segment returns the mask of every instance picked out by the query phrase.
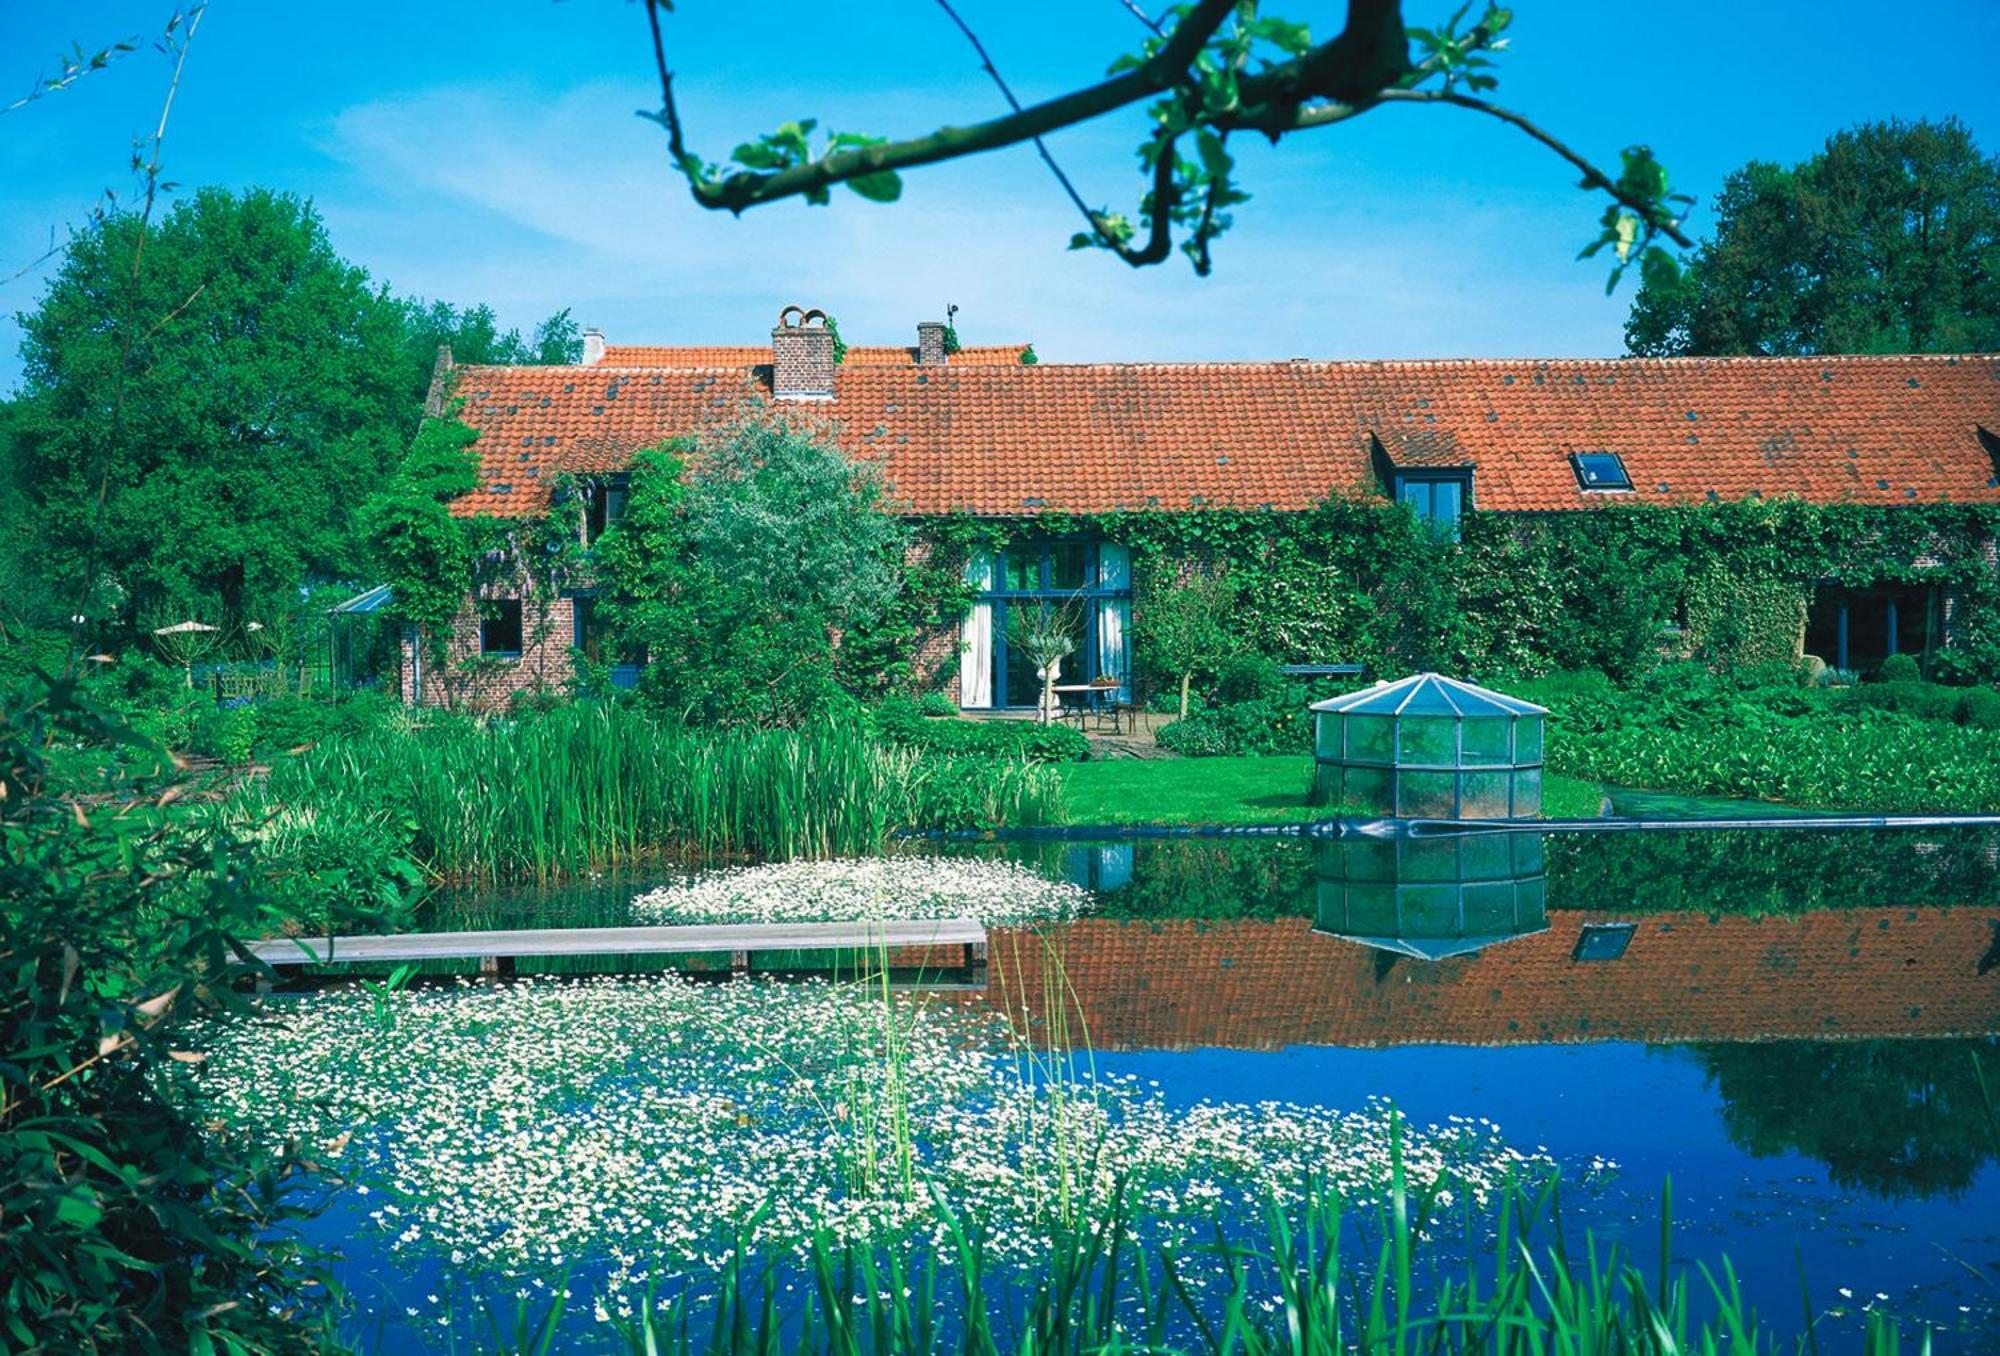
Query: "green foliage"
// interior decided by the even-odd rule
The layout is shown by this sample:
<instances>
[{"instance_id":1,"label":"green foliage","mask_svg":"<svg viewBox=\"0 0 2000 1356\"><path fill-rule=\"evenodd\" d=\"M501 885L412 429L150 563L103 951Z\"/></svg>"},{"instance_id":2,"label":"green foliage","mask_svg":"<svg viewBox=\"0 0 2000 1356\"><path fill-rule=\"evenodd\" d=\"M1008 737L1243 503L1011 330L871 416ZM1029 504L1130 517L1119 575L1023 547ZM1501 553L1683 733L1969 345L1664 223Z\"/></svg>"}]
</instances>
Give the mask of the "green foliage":
<instances>
[{"instance_id":1,"label":"green foliage","mask_svg":"<svg viewBox=\"0 0 2000 1356\"><path fill-rule=\"evenodd\" d=\"M1154 551L1135 556L1134 633L1140 667L1178 680L1180 691L1179 715L1185 720L1192 681L1197 672L1218 665L1241 645L1232 617L1241 588L1236 577L1223 567L1186 568L1180 560Z\"/></svg>"},{"instance_id":2,"label":"green foliage","mask_svg":"<svg viewBox=\"0 0 2000 1356\"><path fill-rule=\"evenodd\" d=\"M819 122L809 118L789 122L751 142L741 143L731 152L731 161L747 170L766 172L802 166L815 159L884 143L887 138L865 134L825 132L816 156L812 139ZM856 194L872 202L887 203L899 199L901 192L901 177L891 170L850 177L845 183ZM683 168L693 177L712 182L721 180L726 173L717 166L694 163ZM802 195L812 205L827 205L831 200L830 192L822 187Z\"/></svg>"},{"instance_id":3,"label":"green foliage","mask_svg":"<svg viewBox=\"0 0 2000 1356\"><path fill-rule=\"evenodd\" d=\"M567 308L546 318L525 339L517 329L501 330L495 313L485 304L459 308L440 301L427 304L408 299L402 302L405 353L404 368L418 379L411 394L420 403L428 393L428 385L438 346L449 345L455 364L570 365L580 361L582 354L581 332Z\"/></svg>"},{"instance_id":4,"label":"green foliage","mask_svg":"<svg viewBox=\"0 0 2000 1356\"><path fill-rule=\"evenodd\" d=\"M1250 756L1297 752L1311 748L1311 719L1301 703L1285 698L1248 701L1214 706L1160 727L1155 735L1161 747L1180 754L1197 757Z\"/></svg>"},{"instance_id":5,"label":"green foliage","mask_svg":"<svg viewBox=\"0 0 2000 1356\"><path fill-rule=\"evenodd\" d=\"M1022 1287L997 1266L982 1221L947 1214L942 1238L917 1257L901 1246L841 1244L826 1230L812 1239L801 1275L744 1245L730 1250L711 1287L641 1302L632 1319L609 1324L622 1350L672 1356L728 1350L766 1356L846 1356L893 1352L900 1356L1001 1356L1005 1353L1185 1352L1193 1356L1404 1356L1412 1352L1729 1352L1736 1356L1777 1356L1814 1350L1805 1336L1789 1341L1747 1304L1728 1258L1677 1262L1670 1187L1662 1194L1657 1268L1642 1269L1620 1245L1565 1237L1558 1181L1536 1188L1515 1180L1477 1208L1450 1203L1442 1179L1428 1178L1406 1157L1399 1118L1388 1152L1386 1199L1357 1210L1323 1182L1312 1182L1300 1201L1266 1193L1249 1227L1186 1247L1154 1246L1135 1230L1139 1191L1121 1183L1108 1202L1061 1218L1050 1239L1050 1254L1033 1287ZM555 1350L567 1307L581 1308L560 1283L546 1309L516 1308L508 1350L537 1356ZM1899 1321L1871 1307L1857 1356L1896 1356L1904 1350ZM796 1303L797 1340L784 1334L776 1318ZM1920 1078L1875 1078L1871 1087L1921 1086ZM1925 1117L1919 1100L1905 1122Z\"/></svg>"},{"instance_id":6,"label":"green foliage","mask_svg":"<svg viewBox=\"0 0 2000 1356\"><path fill-rule=\"evenodd\" d=\"M447 633L470 591L486 524L452 515L449 501L477 487L478 460L470 449L477 433L452 417L424 420L405 459L384 487L363 507L362 522L373 547L381 578L392 589L394 615L421 628L428 637Z\"/></svg>"},{"instance_id":7,"label":"green foliage","mask_svg":"<svg viewBox=\"0 0 2000 1356\"><path fill-rule=\"evenodd\" d=\"M917 701L917 709L923 715L929 717L955 717L958 713L958 707L949 695L943 691L933 690L923 694Z\"/></svg>"},{"instance_id":8,"label":"green foliage","mask_svg":"<svg viewBox=\"0 0 2000 1356\"><path fill-rule=\"evenodd\" d=\"M1717 667L1796 656L1801 605L1815 583L1937 585L1958 597L1951 644L1930 659L1934 675L1964 684L2000 680L2000 585L1983 546L2000 528L2000 513L1989 507L1945 504L1891 508L1760 499L1669 507L1630 505L1577 514L1521 515L1469 512L1457 542L1434 538L1399 505L1335 496L1309 513L1203 510L1183 514L1129 513L1048 519L1049 529L1094 532L1132 546L1136 579L1134 635L1142 677L1177 678L1186 671L1151 647L1158 631L1144 615L1189 567L1227 574L1237 589L1225 616L1232 645L1287 663L1359 662L1376 675L1393 676L1428 668L1469 676L1599 669L1624 682L1639 679L1680 648ZM1219 644L1204 676L1211 679L1231 646Z\"/></svg>"},{"instance_id":9,"label":"green foliage","mask_svg":"<svg viewBox=\"0 0 2000 1356\"><path fill-rule=\"evenodd\" d=\"M898 680L922 613L930 609L926 594L913 592L906 526L886 511L879 475L806 433L781 423L751 419L701 447L690 468L679 447L654 448L634 460L626 513L597 543L594 562L604 590L599 605L624 646L646 646L651 662L640 690L649 704L699 725L792 725L852 706L842 687L862 691Z\"/></svg>"},{"instance_id":10,"label":"green foliage","mask_svg":"<svg viewBox=\"0 0 2000 1356\"><path fill-rule=\"evenodd\" d=\"M933 753L988 760L1051 763L1079 761L1089 756L1089 742L1081 732L1067 726L1020 720L930 719L919 704L906 698L890 697L869 709L875 732L888 744Z\"/></svg>"},{"instance_id":11,"label":"green foliage","mask_svg":"<svg viewBox=\"0 0 2000 1356\"><path fill-rule=\"evenodd\" d=\"M1877 676L1882 683L1916 683L1921 681L1922 676L1920 668L1915 658L1907 654L1899 653L1886 657L1878 669Z\"/></svg>"},{"instance_id":12,"label":"green foliage","mask_svg":"<svg viewBox=\"0 0 2000 1356\"><path fill-rule=\"evenodd\" d=\"M94 619L116 617L125 628L156 607L183 612L204 602L236 620L250 618L312 574L351 578L363 561L354 508L394 462L415 416L398 305L335 254L311 206L289 195L204 189L152 227L137 271L138 217L116 212L74 239L39 308L23 316L26 375L12 439L16 477L36 522L36 572L52 594Z\"/></svg>"},{"instance_id":13,"label":"green foliage","mask_svg":"<svg viewBox=\"0 0 2000 1356\"><path fill-rule=\"evenodd\" d=\"M240 789L231 809L253 823L325 816L360 824L379 814L408 827L409 851L435 876L480 879L547 879L622 864L671 858L831 856L872 853L898 828L951 828L1044 822L1057 812L1057 788L1049 770L1019 762L935 757L878 743L856 720L793 731L694 732L630 703L580 703L492 724L439 715L420 725L329 738ZM474 802L463 795L469 785L482 789Z\"/></svg>"},{"instance_id":14,"label":"green foliage","mask_svg":"<svg viewBox=\"0 0 2000 1356\"><path fill-rule=\"evenodd\" d=\"M185 1058L188 1019L243 1010L232 983L262 968L239 958L237 938L257 935L278 922L243 841L204 826L196 812L177 804L164 753L137 740L65 679L10 689L0 737L0 969L6 988L0 1014L0 1342L13 1351L309 1352L325 1344L326 1272L295 1240L292 1161L196 1123L161 1086L160 1067ZM50 753L64 746L88 747L100 755L88 807L59 778Z\"/></svg>"},{"instance_id":15,"label":"green foliage","mask_svg":"<svg viewBox=\"0 0 2000 1356\"><path fill-rule=\"evenodd\" d=\"M1990 351L2000 347L2000 159L1982 154L1964 124L1938 121L1867 123L1831 137L1819 153L1791 168L1753 161L1729 176L1716 204L1717 232L1698 248L1683 274L1646 272L1626 328L1627 345L1638 354L1795 354Z\"/></svg>"},{"instance_id":16,"label":"green foliage","mask_svg":"<svg viewBox=\"0 0 2000 1356\"><path fill-rule=\"evenodd\" d=\"M1775 801L1804 807L1898 813L2000 813L2000 733L1953 723L1965 700L1953 690L1922 684L1888 683L1841 689L1804 689L1783 665L1716 676L1697 665L1663 668L1629 691L1584 686L1568 692L1529 681L1510 687L1515 694L1551 707L1546 764L1552 771L1626 787Z\"/></svg>"}]
</instances>

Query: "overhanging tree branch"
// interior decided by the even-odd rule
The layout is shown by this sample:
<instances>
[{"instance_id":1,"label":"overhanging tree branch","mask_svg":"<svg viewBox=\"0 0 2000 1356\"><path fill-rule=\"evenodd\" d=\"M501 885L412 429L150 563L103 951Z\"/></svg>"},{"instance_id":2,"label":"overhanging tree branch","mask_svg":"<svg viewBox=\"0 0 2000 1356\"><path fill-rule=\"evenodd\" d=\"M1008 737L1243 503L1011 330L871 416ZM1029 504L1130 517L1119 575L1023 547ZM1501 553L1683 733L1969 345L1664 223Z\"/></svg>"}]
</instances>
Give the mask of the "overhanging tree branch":
<instances>
[{"instance_id":1,"label":"overhanging tree branch","mask_svg":"<svg viewBox=\"0 0 2000 1356\"><path fill-rule=\"evenodd\" d=\"M948 0L938 0L1010 105L1004 116L898 141L849 133L826 134L822 150L813 149L814 120L801 120L735 149L730 166L713 165L689 151L666 54L660 12L667 0L646 0L662 104L650 117L665 126L673 159L699 206L733 212L794 196L822 204L840 183L875 201L899 197L902 171L1030 141L1091 229L1072 238L1072 247L1103 247L1134 267L1161 262L1172 252L1175 226L1189 232L1182 246L1199 274L1208 272L1210 242L1230 225L1225 208L1246 200L1223 144L1231 131L1257 131L1271 140L1344 122L1389 102L1442 104L1484 114L1515 126L1577 168L1583 188L1611 198L1587 256L1608 243L1617 246L1618 270L1643 253L1650 268L1674 266L1655 238L1688 247L1678 205L1692 200L1666 193L1666 173L1643 146L1626 149L1622 172L1614 176L1526 117L1478 95L1498 83L1490 70L1512 14L1492 3L1476 24L1460 33L1459 17L1438 30L1406 26L1400 0L1348 0L1345 28L1332 40L1313 45L1303 25L1262 13L1261 0L1193 0L1168 31L1130 0L1120 1L1154 31L1139 54L1119 59L1109 79L1024 107L979 39ZM1053 132L1147 101L1154 127L1139 151L1151 185L1139 208L1145 234L1119 214L1088 205L1043 141ZM1191 136L1196 152L1183 159L1178 148Z\"/></svg>"}]
</instances>

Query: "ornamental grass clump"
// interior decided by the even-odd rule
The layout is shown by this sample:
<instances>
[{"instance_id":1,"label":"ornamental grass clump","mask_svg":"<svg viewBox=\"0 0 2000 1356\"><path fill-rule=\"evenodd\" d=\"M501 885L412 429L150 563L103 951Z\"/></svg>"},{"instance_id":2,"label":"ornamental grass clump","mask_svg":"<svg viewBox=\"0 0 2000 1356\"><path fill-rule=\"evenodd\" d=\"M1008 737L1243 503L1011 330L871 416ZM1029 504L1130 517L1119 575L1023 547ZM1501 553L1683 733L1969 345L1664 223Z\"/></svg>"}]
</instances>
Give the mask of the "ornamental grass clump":
<instances>
[{"instance_id":1,"label":"ornamental grass clump","mask_svg":"<svg viewBox=\"0 0 2000 1356\"><path fill-rule=\"evenodd\" d=\"M776 863L709 872L641 894L631 905L635 918L652 923L799 922L864 922L968 917L992 925L1072 918L1093 909L1094 897L1080 886L1047 878L1017 863L989 859L904 856Z\"/></svg>"},{"instance_id":2,"label":"ornamental grass clump","mask_svg":"<svg viewBox=\"0 0 2000 1356\"><path fill-rule=\"evenodd\" d=\"M388 810L409 828L411 850L436 876L480 880L550 878L664 857L703 860L736 856L779 858L849 856L875 852L898 829L1046 822L1055 815L1059 788L1047 768L934 757L883 746L855 729L825 724L798 731L692 731L620 703L578 703L535 715L486 723L443 717L405 731L380 730L327 740L241 790L232 808L255 821L289 809L360 821Z\"/></svg>"}]
</instances>

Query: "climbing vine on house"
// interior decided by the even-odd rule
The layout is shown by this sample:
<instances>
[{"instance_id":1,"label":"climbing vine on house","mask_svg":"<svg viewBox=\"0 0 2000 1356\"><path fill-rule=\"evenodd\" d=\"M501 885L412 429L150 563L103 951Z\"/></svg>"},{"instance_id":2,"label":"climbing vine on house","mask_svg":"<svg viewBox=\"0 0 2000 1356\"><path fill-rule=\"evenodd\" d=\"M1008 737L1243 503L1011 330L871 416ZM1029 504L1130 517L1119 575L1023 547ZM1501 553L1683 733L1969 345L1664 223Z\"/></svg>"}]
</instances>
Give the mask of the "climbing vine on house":
<instances>
[{"instance_id":1,"label":"climbing vine on house","mask_svg":"<svg viewBox=\"0 0 2000 1356\"><path fill-rule=\"evenodd\" d=\"M1159 562L1225 567L1240 587L1233 615L1241 650L1284 662L1358 662L1379 673L1432 668L1475 674L1599 669L1619 679L1633 678L1679 654L1723 667L1794 657L1814 585L1936 584L1955 597L1951 647L1933 661L1937 675L1959 682L2000 680L2000 582L1987 550L2000 531L2000 509L1944 504L1888 508L1756 499L1681 506L1609 505L1592 511L1539 514L1467 513L1457 542L1435 536L1401 505L1340 496L1304 513L1208 509L1041 516L1034 532L1094 535L1132 547L1135 579L1173 577ZM921 535L954 560L1004 544L1007 529L986 519L929 519Z\"/></svg>"}]
</instances>

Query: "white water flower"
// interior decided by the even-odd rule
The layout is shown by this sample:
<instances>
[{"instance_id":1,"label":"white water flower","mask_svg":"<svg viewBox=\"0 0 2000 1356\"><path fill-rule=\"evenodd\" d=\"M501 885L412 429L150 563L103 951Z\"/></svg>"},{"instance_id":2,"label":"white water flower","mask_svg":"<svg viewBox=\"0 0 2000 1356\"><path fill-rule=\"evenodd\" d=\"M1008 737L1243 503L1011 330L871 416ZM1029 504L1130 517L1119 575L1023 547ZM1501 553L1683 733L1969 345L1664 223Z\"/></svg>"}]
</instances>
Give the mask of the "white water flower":
<instances>
[{"instance_id":1,"label":"white water flower","mask_svg":"<svg viewBox=\"0 0 2000 1356\"><path fill-rule=\"evenodd\" d=\"M1048 879L1021 865L1002 860L913 856L775 863L710 872L642 894L632 903L635 918L658 923L889 921L969 917L990 925L1070 918L1089 911L1095 902L1090 892L1074 884Z\"/></svg>"},{"instance_id":2,"label":"white water flower","mask_svg":"<svg viewBox=\"0 0 2000 1356\"><path fill-rule=\"evenodd\" d=\"M1005 1023L992 1015L921 999L886 1001L857 986L748 982L717 986L670 975L640 979L536 980L409 989L388 996L393 1022L376 1015L376 996L338 989L269 1003L270 1022L224 1024L209 1031L207 1063L173 1067L221 1119L277 1139L344 1144L331 1158L339 1174L396 1198L400 1217L375 1223L385 1251L452 1260L455 1269L533 1285L573 1265L601 1278L608 1294L722 1266L744 1228L757 1249L798 1250L821 1228L839 1242L924 1241L949 1258L947 1214L984 1230L989 1260L1033 1269L1064 1226L1111 1219L1110 1202L1127 1192L1123 1231L1163 1242L1210 1236L1215 1220L1255 1218L1267 1193L1292 1202L1315 1179L1354 1203L1381 1200L1391 1176L1391 1116L1380 1104L1349 1112L1277 1102L1175 1106L1136 1080L1075 1077L1043 1052L1031 1077ZM1489 1121L1402 1131L1404 1172L1481 1202L1510 1177L1538 1178L1554 1164L1507 1147Z\"/></svg>"}]
</instances>

